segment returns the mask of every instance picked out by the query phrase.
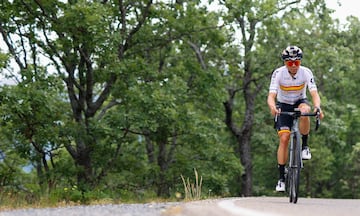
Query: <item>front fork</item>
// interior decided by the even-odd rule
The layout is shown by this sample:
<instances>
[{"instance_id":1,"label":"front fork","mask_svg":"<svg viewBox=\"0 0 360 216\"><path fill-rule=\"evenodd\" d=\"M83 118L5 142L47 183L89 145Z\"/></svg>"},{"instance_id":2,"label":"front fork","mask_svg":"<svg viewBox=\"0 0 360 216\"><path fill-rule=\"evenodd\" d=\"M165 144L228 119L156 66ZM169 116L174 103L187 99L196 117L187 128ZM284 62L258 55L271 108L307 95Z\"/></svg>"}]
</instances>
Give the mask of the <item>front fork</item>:
<instances>
[{"instance_id":1,"label":"front fork","mask_svg":"<svg viewBox=\"0 0 360 216\"><path fill-rule=\"evenodd\" d=\"M290 158L289 159L289 167L297 167L298 165L299 164L301 168L303 168L303 164L301 150L301 134L297 131L293 131L291 134L290 144L289 151ZM301 163L296 163L295 158L297 158L300 162Z\"/></svg>"}]
</instances>

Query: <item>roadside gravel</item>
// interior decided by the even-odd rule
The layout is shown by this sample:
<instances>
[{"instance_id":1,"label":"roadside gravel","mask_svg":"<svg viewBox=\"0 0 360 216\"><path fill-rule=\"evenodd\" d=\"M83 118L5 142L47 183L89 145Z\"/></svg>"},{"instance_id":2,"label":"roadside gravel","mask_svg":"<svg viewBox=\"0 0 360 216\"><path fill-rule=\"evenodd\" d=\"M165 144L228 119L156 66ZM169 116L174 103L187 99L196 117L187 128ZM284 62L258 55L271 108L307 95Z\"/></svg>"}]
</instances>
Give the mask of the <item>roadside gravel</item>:
<instances>
[{"instance_id":1,"label":"roadside gravel","mask_svg":"<svg viewBox=\"0 0 360 216\"><path fill-rule=\"evenodd\" d=\"M108 216L112 215L121 216L160 216L164 213L166 209L176 205L179 203L174 202L172 203L158 203L136 204L116 204L102 205L80 206L76 206L56 208L32 209L26 209L7 211L0 212L0 216Z\"/></svg>"}]
</instances>

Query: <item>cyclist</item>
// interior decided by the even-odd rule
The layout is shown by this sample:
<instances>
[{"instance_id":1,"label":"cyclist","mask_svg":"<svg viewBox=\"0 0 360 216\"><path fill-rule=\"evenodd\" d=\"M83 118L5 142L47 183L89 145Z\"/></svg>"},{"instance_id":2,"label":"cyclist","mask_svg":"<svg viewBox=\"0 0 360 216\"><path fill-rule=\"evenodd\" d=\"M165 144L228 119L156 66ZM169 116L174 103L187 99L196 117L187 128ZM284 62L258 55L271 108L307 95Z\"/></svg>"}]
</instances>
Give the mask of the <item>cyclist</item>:
<instances>
[{"instance_id":1,"label":"cyclist","mask_svg":"<svg viewBox=\"0 0 360 216\"><path fill-rule=\"evenodd\" d=\"M320 118L322 119L324 115L320 107L321 102L313 75L312 71L308 68L301 65L303 54L302 50L296 46L288 46L283 51L281 57L284 62L284 66L275 69L272 75L267 101L270 111L273 116L279 114L280 110L287 111L293 111L295 107L299 108L302 113L307 113L311 111L310 105L306 95L306 88L308 88L312 98L312 102L315 110L320 109ZM276 191L283 192L285 191L285 167L288 157L288 145L290 137L290 132L293 122L291 116L285 115L279 115L276 127L279 138L279 144L277 152L277 158L279 173L279 179L276 187ZM307 141L310 130L310 121L309 117L300 117L299 128L302 138L302 158L305 160L311 159L311 153Z\"/></svg>"}]
</instances>

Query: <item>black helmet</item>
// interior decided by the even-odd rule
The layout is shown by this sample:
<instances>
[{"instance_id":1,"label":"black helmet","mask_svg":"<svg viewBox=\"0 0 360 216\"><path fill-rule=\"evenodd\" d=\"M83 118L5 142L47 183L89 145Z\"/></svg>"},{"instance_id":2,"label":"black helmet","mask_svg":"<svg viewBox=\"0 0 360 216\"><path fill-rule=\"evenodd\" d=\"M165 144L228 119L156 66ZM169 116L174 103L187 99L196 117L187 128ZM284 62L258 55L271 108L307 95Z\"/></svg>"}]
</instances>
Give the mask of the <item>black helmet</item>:
<instances>
[{"instance_id":1,"label":"black helmet","mask_svg":"<svg viewBox=\"0 0 360 216\"><path fill-rule=\"evenodd\" d=\"M282 54L282 58L284 61L289 60L301 60L303 56L302 50L299 47L295 46L288 46L287 48L283 50Z\"/></svg>"}]
</instances>

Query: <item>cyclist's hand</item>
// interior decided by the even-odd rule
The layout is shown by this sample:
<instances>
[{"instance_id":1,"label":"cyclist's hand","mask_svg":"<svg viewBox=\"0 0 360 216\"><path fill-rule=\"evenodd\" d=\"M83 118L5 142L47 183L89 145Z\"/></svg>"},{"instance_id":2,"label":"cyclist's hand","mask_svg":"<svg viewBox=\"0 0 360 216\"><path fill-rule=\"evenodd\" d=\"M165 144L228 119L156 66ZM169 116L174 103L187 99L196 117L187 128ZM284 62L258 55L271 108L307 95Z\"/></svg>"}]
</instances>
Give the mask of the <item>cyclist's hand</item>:
<instances>
[{"instance_id":1,"label":"cyclist's hand","mask_svg":"<svg viewBox=\"0 0 360 216\"><path fill-rule=\"evenodd\" d=\"M270 109L270 111L273 117L274 116L275 116L279 114L280 112L280 108L279 110L276 106L272 106Z\"/></svg>"},{"instance_id":2,"label":"cyclist's hand","mask_svg":"<svg viewBox=\"0 0 360 216\"><path fill-rule=\"evenodd\" d=\"M322 108L316 108L315 107L314 112L318 112L319 110L320 114L319 116L320 118L321 121L324 117L324 114L322 110L320 109Z\"/></svg>"}]
</instances>

